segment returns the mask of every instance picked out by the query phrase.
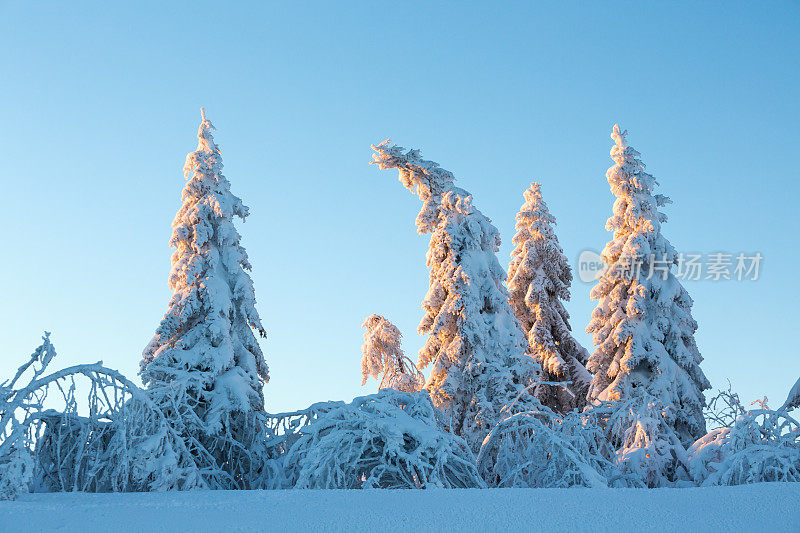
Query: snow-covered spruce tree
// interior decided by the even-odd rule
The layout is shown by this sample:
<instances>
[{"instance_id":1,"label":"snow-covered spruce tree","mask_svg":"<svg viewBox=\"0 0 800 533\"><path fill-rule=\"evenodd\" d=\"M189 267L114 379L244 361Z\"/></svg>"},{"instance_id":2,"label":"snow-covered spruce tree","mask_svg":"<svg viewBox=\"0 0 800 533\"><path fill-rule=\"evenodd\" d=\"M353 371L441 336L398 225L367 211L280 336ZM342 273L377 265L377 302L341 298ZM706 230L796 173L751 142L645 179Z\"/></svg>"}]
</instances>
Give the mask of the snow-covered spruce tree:
<instances>
[{"instance_id":1,"label":"snow-covered spruce tree","mask_svg":"<svg viewBox=\"0 0 800 533\"><path fill-rule=\"evenodd\" d=\"M414 364L403 352L401 346L401 334L397 327L381 315L373 314L365 319L362 327L366 328L362 350L362 387L366 382L368 378L380 379L379 389L390 388L404 392L417 392L424 386L424 377Z\"/></svg>"},{"instance_id":2,"label":"snow-covered spruce tree","mask_svg":"<svg viewBox=\"0 0 800 533\"><path fill-rule=\"evenodd\" d=\"M693 339L697 325L691 314L692 299L669 269L679 259L676 251L661 233L661 225L667 217L657 209L671 201L666 197L652 192L658 182L645 169L638 152L627 144L625 132L615 125L611 136L615 142L610 154L615 163L605 174L616 198L612 216L607 220L606 229L613 232L613 240L609 241L602 252L605 267L590 295L598 301L586 331L593 334L595 350L588 360L587 369L594 374L588 400L614 401L641 398L641 405L660 405L660 415L686 447L705 433L703 390L711 387L700 366L702 358ZM612 441L619 443L626 440L625 434L612 435ZM649 440L658 441L657 436L651 435Z\"/></svg>"},{"instance_id":3,"label":"snow-covered spruce tree","mask_svg":"<svg viewBox=\"0 0 800 533\"><path fill-rule=\"evenodd\" d=\"M230 190L230 182L223 176L221 153L212 136L213 126L203 112L198 134L198 149L188 154L184 170L187 181L182 194L183 203L174 220L171 245L174 249L169 285L173 292L169 307L153 338L144 351L141 367L142 379L153 397L166 413L178 416L187 431L206 436L224 436L231 442L250 440L242 434L248 424L248 413L263 411L263 383L268 381L268 368L252 330L265 334L255 307L253 283L248 273L251 267L234 224L234 216L245 220L249 210ZM230 465L232 458L219 456L219 462ZM225 448L218 443L210 442L210 447Z\"/></svg>"},{"instance_id":4,"label":"snow-covered spruce tree","mask_svg":"<svg viewBox=\"0 0 800 533\"><path fill-rule=\"evenodd\" d=\"M550 382L571 382L566 389L543 384L537 387L536 394L544 404L562 413L576 408L581 411L585 405L591 377L585 368L589 353L572 336L568 313L561 300L569 300L572 272L552 226L557 222L542 198L540 184L533 183L524 193L525 201L516 217L516 234L513 239L514 248L511 255L507 280L510 304L528 337L531 353L541 365L544 372L544 380Z\"/></svg>"},{"instance_id":5,"label":"snow-covered spruce tree","mask_svg":"<svg viewBox=\"0 0 800 533\"><path fill-rule=\"evenodd\" d=\"M425 314L418 328L419 334L429 334L426 343L419 353L418 367L433 366L426 386L437 408L441 409L453 432L464 437L475 452L492 427L510 413L506 405L522 412L540 404L527 390L538 378L540 367L527 353L527 343L519 321L514 317L503 282L505 274L496 257L500 241L499 233L490 220L472 205L472 195L453 185L454 175L432 162L421 159L419 150L406 150L387 141L375 147L374 162L382 169L397 168L402 183L422 200L423 206L416 220L418 232L431 234L427 263L430 270L429 290L422 304Z\"/></svg>"}]
</instances>

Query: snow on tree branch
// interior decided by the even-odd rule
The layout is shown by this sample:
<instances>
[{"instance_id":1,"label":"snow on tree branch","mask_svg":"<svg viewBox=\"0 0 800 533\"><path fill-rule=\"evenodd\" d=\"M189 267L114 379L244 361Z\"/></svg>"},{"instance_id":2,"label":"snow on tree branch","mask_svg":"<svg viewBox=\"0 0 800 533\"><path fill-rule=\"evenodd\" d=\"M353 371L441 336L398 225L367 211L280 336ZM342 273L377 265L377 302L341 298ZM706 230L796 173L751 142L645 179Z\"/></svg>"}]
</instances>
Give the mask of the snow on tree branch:
<instances>
[{"instance_id":1,"label":"snow on tree branch","mask_svg":"<svg viewBox=\"0 0 800 533\"><path fill-rule=\"evenodd\" d=\"M424 386L424 377L411 360L405 356L401 348L401 334L397 327L381 315L373 314L365 319L362 327L366 328L362 350L362 387L370 376L380 380L379 389L390 388L404 392L416 392Z\"/></svg>"},{"instance_id":2,"label":"snow on tree branch","mask_svg":"<svg viewBox=\"0 0 800 533\"><path fill-rule=\"evenodd\" d=\"M786 401L780 410L788 411L800 407L800 379L798 379L791 389L789 393Z\"/></svg>"}]
</instances>

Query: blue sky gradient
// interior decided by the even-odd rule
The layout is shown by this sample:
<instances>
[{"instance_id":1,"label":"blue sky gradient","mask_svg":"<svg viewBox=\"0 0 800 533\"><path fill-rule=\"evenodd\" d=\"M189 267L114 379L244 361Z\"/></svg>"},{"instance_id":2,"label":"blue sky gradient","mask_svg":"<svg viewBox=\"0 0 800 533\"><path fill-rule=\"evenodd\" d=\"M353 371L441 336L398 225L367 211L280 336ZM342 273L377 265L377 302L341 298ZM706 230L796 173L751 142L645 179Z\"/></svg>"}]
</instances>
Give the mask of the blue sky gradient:
<instances>
[{"instance_id":1,"label":"blue sky gradient","mask_svg":"<svg viewBox=\"0 0 800 533\"><path fill-rule=\"evenodd\" d=\"M268 411L296 410L316 401L348 398L376 390L374 381L360 388L361 321L373 311L385 315L404 332L404 348L413 359L424 340L415 333L427 284L427 236L417 236L413 222L420 204L391 173L369 165L372 144L389 137L450 169L504 237L499 261L506 266L523 189L540 180L563 247L573 265L582 249L601 250L610 235L603 228L614 201L605 178L612 125L619 122L672 203L663 232L677 249L689 252L759 252L765 256L759 281L689 282L704 368L715 387L725 386L727 377L747 402L767 394L775 407L800 374L795 337L798 320L798 194L800 3L692 3L485 3L299 3L140 2L0 2L0 89L4 244L0 264L0 334L4 340L0 376L6 376L38 343L42 330L50 330L62 365L100 360L132 377L169 300L170 224L180 204L184 155L195 148L201 105L215 124L232 190L251 208L251 218L238 226L251 259L260 313L269 335L262 343L273 377L266 389ZM591 285L575 281L568 307L578 339L591 349L591 340L583 331L594 306L588 296Z\"/></svg>"}]
</instances>

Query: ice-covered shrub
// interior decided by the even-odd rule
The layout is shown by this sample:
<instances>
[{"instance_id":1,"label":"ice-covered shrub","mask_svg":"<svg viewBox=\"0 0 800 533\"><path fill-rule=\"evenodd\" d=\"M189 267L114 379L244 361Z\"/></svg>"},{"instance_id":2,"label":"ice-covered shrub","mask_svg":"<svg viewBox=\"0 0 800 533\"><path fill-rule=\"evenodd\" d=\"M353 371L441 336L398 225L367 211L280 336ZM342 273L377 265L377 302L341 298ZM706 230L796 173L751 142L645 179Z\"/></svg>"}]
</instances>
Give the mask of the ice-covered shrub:
<instances>
[{"instance_id":1,"label":"ice-covered shrub","mask_svg":"<svg viewBox=\"0 0 800 533\"><path fill-rule=\"evenodd\" d=\"M575 486L592 487L604 487L608 485L607 477L612 469L613 451L607 443L601 430L595 423L592 415L574 411L561 415L546 408L540 410L517 413L501 421L487 436L482 446L477 460L479 472L490 487L550 487L563 488Z\"/></svg>"},{"instance_id":2,"label":"ice-covered shrub","mask_svg":"<svg viewBox=\"0 0 800 533\"><path fill-rule=\"evenodd\" d=\"M158 386L145 391L164 415L169 425L186 443L190 454L198 464L202 465L203 478L210 489L263 489L280 488L282 473L276 459L282 452L270 444L274 436L270 426L270 415L263 411L232 411L219 414L214 432L208 433L202 430L202 420L198 413L198 404L187 389Z\"/></svg>"},{"instance_id":3,"label":"ice-covered shrub","mask_svg":"<svg viewBox=\"0 0 800 533\"><path fill-rule=\"evenodd\" d=\"M676 432L668 422L666 407L657 399L642 392L641 396L624 401L606 402L596 405L593 410L603 426L609 442L616 450L615 470L610 481L613 486L656 487L675 486L679 483L688 482L691 478L686 462L686 452Z\"/></svg>"},{"instance_id":4,"label":"ice-covered shrub","mask_svg":"<svg viewBox=\"0 0 800 533\"><path fill-rule=\"evenodd\" d=\"M188 489L208 486L206 479L214 478L213 463L206 461L205 465L196 459L203 455L190 452L198 444L177 433L160 410L144 392L116 371L104 367L99 363L73 366L48 374L44 374L56 353L46 333L43 343L19 369L11 380L3 383L0 389L0 467L7 474L22 472L24 478L36 491L91 491L95 492ZM28 377L26 386L18 385L23 376ZM28 457L32 469L25 469Z\"/></svg>"},{"instance_id":5,"label":"ice-covered shrub","mask_svg":"<svg viewBox=\"0 0 800 533\"><path fill-rule=\"evenodd\" d=\"M33 476L33 462L27 449L13 446L4 454L0 458L0 500L14 500L21 494L28 492L30 483Z\"/></svg>"},{"instance_id":6,"label":"ice-covered shrub","mask_svg":"<svg viewBox=\"0 0 800 533\"><path fill-rule=\"evenodd\" d=\"M376 394L357 398L347 405L338 403L300 430L299 436L283 461L294 488L356 489L363 488L460 488L485 486L476 469L474 457L463 439L447 432L439 419L440 414L435 408L426 392L408 393L385 388Z\"/></svg>"},{"instance_id":7,"label":"ice-covered shrub","mask_svg":"<svg viewBox=\"0 0 800 533\"><path fill-rule=\"evenodd\" d=\"M718 421L725 421L735 414L735 420L727 426L718 427L696 441L688 451L688 459L691 472L696 482L702 485L735 485L762 482L800 482L800 424L783 410L756 409L748 411L744 409L735 394L723 390L711 403L725 401L724 416L717 416Z\"/></svg>"}]
</instances>

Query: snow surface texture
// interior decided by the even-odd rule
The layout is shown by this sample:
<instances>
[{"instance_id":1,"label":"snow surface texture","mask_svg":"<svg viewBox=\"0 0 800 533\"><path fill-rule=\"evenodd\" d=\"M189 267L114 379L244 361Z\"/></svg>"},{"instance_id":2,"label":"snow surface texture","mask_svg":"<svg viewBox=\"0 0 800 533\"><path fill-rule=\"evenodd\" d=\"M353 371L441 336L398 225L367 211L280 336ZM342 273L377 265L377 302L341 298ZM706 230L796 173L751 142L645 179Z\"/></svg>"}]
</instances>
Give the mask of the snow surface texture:
<instances>
[{"instance_id":1,"label":"snow surface texture","mask_svg":"<svg viewBox=\"0 0 800 533\"><path fill-rule=\"evenodd\" d=\"M418 327L418 333L429 336L419 353L418 366L422 368L433 365L426 388L454 433L463 437L476 453L485 436L507 413L506 406L513 404L520 412L536 407L533 396L525 392L539 378L540 366L528 353L528 344L523 331L508 302L508 293L504 285L506 275L496 256L500 242L499 232L487 217L474 207L469 193L455 186L453 174L431 161L423 160L418 150L407 150L386 141L374 148L373 160L382 169L397 168L402 184L421 198L423 206L416 220L418 232L431 234L427 262L430 272L429 289L422 304L425 314Z\"/></svg>"},{"instance_id":2,"label":"snow surface texture","mask_svg":"<svg viewBox=\"0 0 800 533\"><path fill-rule=\"evenodd\" d=\"M369 377L380 380L379 389L389 388L404 392L416 392L423 388L425 380L423 375L416 366L404 353L401 347L401 334L398 328L381 315L373 314L365 319L362 327L366 329L362 349L362 387Z\"/></svg>"},{"instance_id":3,"label":"snow surface texture","mask_svg":"<svg viewBox=\"0 0 800 533\"><path fill-rule=\"evenodd\" d=\"M0 502L0 530L12 532L41 531L84 531L90 523L92 531L137 532L209 531L457 531L648 532L725 532L772 533L797 532L800 525L800 484L772 483L733 487L640 490L632 489L529 489L390 491L210 491L122 494L25 494L16 502Z\"/></svg>"},{"instance_id":4,"label":"snow surface texture","mask_svg":"<svg viewBox=\"0 0 800 533\"><path fill-rule=\"evenodd\" d=\"M545 405L560 412L567 412L573 409L583 410L592 377L585 368L589 353L572 336L568 313L561 300L569 300L572 271L552 226L557 222L542 198L540 183L533 183L524 193L525 201L516 217L516 234L513 239L514 248L511 255L507 279L509 302L527 334L531 353L542 366L545 381L571 382L568 387L555 387L548 385L539 385L536 389L536 395Z\"/></svg>"},{"instance_id":5,"label":"snow surface texture","mask_svg":"<svg viewBox=\"0 0 800 533\"><path fill-rule=\"evenodd\" d=\"M615 163L605 174L616 198L606 229L613 232L613 239L607 243L602 253L605 267L590 295L598 302L586 331L593 334L594 349L586 368L594 374L589 398L604 401L640 398L643 404L657 409L684 446L688 446L707 432L702 410L705 404L702 391L711 387L700 366L702 359L694 339L697 324L691 314L692 300L670 269L678 260L678 253L661 233L661 225L667 217L657 209L670 202L669 198L652 192L657 183L654 177L647 173L637 151L627 144L626 133L615 124L611 136L615 142L610 154ZM653 429L661 424L638 424L642 431ZM616 434L615 441L626 440L622 434Z\"/></svg>"}]
</instances>

